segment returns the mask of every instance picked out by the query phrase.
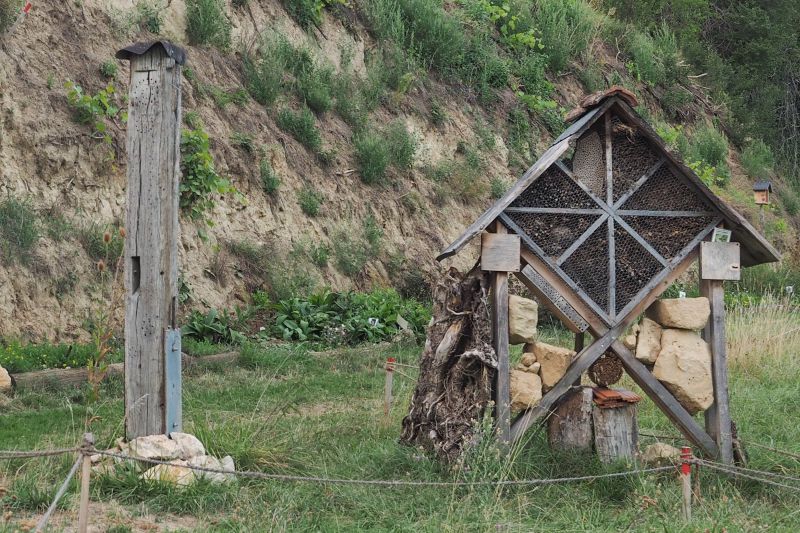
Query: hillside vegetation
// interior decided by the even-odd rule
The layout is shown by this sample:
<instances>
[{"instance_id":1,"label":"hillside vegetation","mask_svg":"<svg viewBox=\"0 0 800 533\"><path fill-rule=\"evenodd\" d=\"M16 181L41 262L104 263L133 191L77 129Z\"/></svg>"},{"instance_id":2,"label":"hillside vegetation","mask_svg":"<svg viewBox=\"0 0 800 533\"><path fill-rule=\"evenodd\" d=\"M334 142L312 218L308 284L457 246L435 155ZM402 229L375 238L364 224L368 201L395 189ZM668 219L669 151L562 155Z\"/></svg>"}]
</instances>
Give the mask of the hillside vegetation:
<instances>
[{"instance_id":1,"label":"hillside vegetation","mask_svg":"<svg viewBox=\"0 0 800 533\"><path fill-rule=\"evenodd\" d=\"M0 336L82 340L93 329L88 312L104 292L96 264L101 261L113 268L123 249L118 230L124 217L127 63L113 59L114 51L131 42L167 37L188 49L183 85L181 299L186 309L228 308L249 302L255 290L277 301L329 287L340 289L393 285L404 296L424 299L436 253L509 186L565 126L562 116L587 94L619 83L639 95L640 112L709 185L752 220L787 256L779 270L763 269L747 279L775 290L794 283L800 183L797 179L797 11L789 2L699 0L494 2L489 0L282 0L86 0L55 6L38 3L25 19L17 21L22 1L0 0L0 284ZM759 213L749 190L756 179L772 179L777 193L772 205ZM471 267L475 251L456 258L456 267Z\"/></svg>"}]
</instances>

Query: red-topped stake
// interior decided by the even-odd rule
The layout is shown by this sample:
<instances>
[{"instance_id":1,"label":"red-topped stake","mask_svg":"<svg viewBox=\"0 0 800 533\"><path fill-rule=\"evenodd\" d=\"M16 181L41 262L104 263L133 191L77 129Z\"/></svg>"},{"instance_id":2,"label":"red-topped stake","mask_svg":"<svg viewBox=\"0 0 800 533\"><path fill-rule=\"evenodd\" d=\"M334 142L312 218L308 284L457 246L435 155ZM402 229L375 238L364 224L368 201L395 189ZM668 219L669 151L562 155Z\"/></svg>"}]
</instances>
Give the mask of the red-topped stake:
<instances>
[{"instance_id":1,"label":"red-topped stake","mask_svg":"<svg viewBox=\"0 0 800 533\"><path fill-rule=\"evenodd\" d=\"M683 500L682 509L684 518L687 522L691 520L691 462L693 457L691 449L689 446L683 446L681 450L681 473Z\"/></svg>"}]
</instances>

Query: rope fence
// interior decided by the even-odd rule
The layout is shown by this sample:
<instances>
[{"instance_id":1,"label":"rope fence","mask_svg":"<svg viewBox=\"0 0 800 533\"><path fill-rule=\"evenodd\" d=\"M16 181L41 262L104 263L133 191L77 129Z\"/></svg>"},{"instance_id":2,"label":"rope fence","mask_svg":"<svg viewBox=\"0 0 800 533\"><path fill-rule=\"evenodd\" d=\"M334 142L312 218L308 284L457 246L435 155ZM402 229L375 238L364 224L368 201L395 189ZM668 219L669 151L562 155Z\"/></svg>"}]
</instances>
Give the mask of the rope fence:
<instances>
[{"instance_id":1,"label":"rope fence","mask_svg":"<svg viewBox=\"0 0 800 533\"><path fill-rule=\"evenodd\" d=\"M145 458L96 449L91 435L86 433L83 446L29 451L11 450L0 450L0 460L44 458L77 453L78 457L57 492L52 502L38 523L35 531L43 531L80 466L84 466L84 476L82 480L78 532L85 533L88 522L89 479L91 456L96 455L126 461L159 465L168 465L206 474L219 474L246 479L266 480L286 482L313 483L324 485L352 485L387 487L435 487L446 488L469 487L485 487L542 486L637 476L678 470L683 485L683 514L688 521L691 517L691 507L692 495L690 482L691 465L706 468L737 478L745 479L784 489L796 493L800 493L800 477L711 461L693 456L688 446L683 448L680 461L675 465L651 467L593 475L552 478L486 480L467 481L463 480L447 481L363 479L292 475L245 470L228 470L188 464L178 464L165 460ZM775 453L794 454L775 448Z\"/></svg>"}]
</instances>

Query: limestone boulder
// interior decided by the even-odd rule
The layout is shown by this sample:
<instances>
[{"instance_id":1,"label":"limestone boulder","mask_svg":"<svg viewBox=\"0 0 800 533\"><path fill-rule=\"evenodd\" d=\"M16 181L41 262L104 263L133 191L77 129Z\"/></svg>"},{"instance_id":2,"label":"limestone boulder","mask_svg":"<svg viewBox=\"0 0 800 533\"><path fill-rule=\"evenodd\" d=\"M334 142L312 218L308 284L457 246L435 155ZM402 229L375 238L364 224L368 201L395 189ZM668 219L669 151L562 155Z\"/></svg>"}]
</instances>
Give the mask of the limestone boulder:
<instances>
[{"instance_id":1,"label":"limestone boulder","mask_svg":"<svg viewBox=\"0 0 800 533\"><path fill-rule=\"evenodd\" d=\"M150 435L137 438L127 444L128 451L132 456L145 459L171 460L178 459L181 455L181 449L176 441L171 439L165 435Z\"/></svg>"},{"instance_id":2,"label":"limestone boulder","mask_svg":"<svg viewBox=\"0 0 800 533\"><path fill-rule=\"evenodd\" d=\"M12 388L11 378L7 370L0 366L0 392L10 392Z\"/></svg>"},{"instance_id":3,"label":"limestone boulder","mask_svg":"<svg viewBox=\"0 0 800 533\"><path fill-rule=\"evenodd\" d=\"M535 301L517 296L511 295L509 298L509 340L510 344L515 344L534 343L536 338L538 319L538 306Z\"/></svg>"},{"instance_id":4,"label":"limestone boulder","mask_svg":"<svg viewBox=\"0 0 800 533\"><path fill-rule=\"evenodd\" d=\"M698 330L704 328L708 320L710 313L710 307L708 299L704 297L694 298L664 299L655 301L648 310L647 315L665 328L671 328L693 330Z\"/></svg>"},{"instance_id":5,"label":"limestone boulder","mask_svg":"<svg viewBox=\"0 0 800 533\"><path fill-rule=\"evenodd\" d=\"M542 387L545 392L551 389L559 380L564 374L576 352L569 349L538 342L535 346L534 352L540 367L540 374L542 381Z\"/></svg>"},{"instance_id":6,"label":"limestone boulder","mask_svg":"<svg viewBox=\"0 0 800 533\"><path fill-rule=\"evenodd\" d=\"M223 466L221 461L212 456L206 455L202 455L193 458L188 461L189 465L202 468L206 468L216 470L224 470ZM198 479L206 479L214 483L226 483L229 479L229 475L221 472L214 472L194 471L195 477Z\"/></svg>"},{"instance_id":7,"label":"limestone boulder","mask_svg":"<svg viewBox=\"0 0 800 533\"><path fill-rule=\"evenodd\" d=\"M542 383L539 375L529 372L517 370L511 370L510 376L511 409L516 411L523 410L536 405L542 399Z\"/></svg>"},{"instance_id":8,"label":"limestone boulder","mask_svg":"<svg viewBox=\"0 0 800 533\"><path fill-rule=\"evenodd\" d=\"M634 352L636 349L637 339L636 335L631 334L626 336L622 339L623 345L631 351Z\"/></svg>"},{"instance_id":9,"label":"limestone boulder","mask_svg":"<svg viewBox=\"0 0 800 533\"><path fill-rule=\"evenodd\" d=\"M186 466L188 463L182 460L170 461L170 464L158 464L147 470L140 475L140 479L159 482L174 485L180 487L185 487L195 482L196 478L194 472L188 468L182 468L181 465Z\"/></svg>"},{"instance_id":10,"label":"limestone boulder","mask_svg":"<svg viewBox=\"0 0 800 533\"><path fill-rule=\"evenodd\" d=\"M170 439L176 442L179 449L179 457L185 460L189 460L193 458L206 455L205 449L202 443L194 435L178 432L172 432L170 435Z\"/></svg>"},{"instance_id":11,"label":"limestone boulder","mask_svg":"<svg viewBox=\"0 0 800 533\"><path fill-rule=\"evenodd\" d=\"M655 443L646 447L640 458L644 463L655 465L661 465L675 463L680 460L681 452L679 449L664 443Z\"/></svg>"},{"instance_id":12,"label":"limestone boulder","mask_svg":"<svg viewBox=\"0 0 800 533\"><path fill-rule=\"evenodd\" d=\"M534 344L525 344L523 351L523 354L521 358L521 363L525 366L530 366L536 362L536 357L533 352L534 348Z\"/></svg>"},{"instance_id":13,"label":"limestone boulder","mask_svg":"<svg viewBox=\"0 0 800 533\"><path fill-rule=\"evenodd\" d=\"M644 316L641 322L637 339L635 354L637 359L646 364L651 365L655 363L661 348L662 327L656 322Z\"/></svg>"},{"instance_id":14,"label":"limestone boulder","mask_svg":"<svg viewBox=\"0 0 800 533\"><path fill-rule=\"evenodd\" d=\"M661 382L691 414L707 409L713 402L713 389L711 369L711 355L709 345L694 331L671 329L666 329L662 331L661 342L661 348L653 369L653 376Z\"/></svg>"}]
</instances>

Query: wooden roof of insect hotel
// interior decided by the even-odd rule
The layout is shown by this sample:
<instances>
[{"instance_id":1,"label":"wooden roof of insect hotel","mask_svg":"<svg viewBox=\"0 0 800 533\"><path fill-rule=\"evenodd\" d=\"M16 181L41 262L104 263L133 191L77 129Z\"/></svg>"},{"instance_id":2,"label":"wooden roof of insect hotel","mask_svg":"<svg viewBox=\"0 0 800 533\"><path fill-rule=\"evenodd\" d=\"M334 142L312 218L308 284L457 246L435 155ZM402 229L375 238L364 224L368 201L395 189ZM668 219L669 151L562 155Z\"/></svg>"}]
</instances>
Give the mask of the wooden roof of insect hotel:
<instances>
[{"instance_id":1,"label":"wooden roof of insect hotel","mask_svg":"<svg viewBox=\"0 0 800 533\"><path fill-rule=\"evenodd\" d=\"M635 97L623 88L614 88L584 99L581 107L566 117L573 122L508 191L438 256L439 261L454 254L498 219L510 232L520 236L523 250L534 254L609 325L628 313L648 290L651 281L676 267L720 226L732 230L732 240L741 243L741 265L748 266L779 260L779 253L746 219L716 196L680 158L669 150L661 139L633 109L636 104Z\"/></svg>"}]
</instances>

